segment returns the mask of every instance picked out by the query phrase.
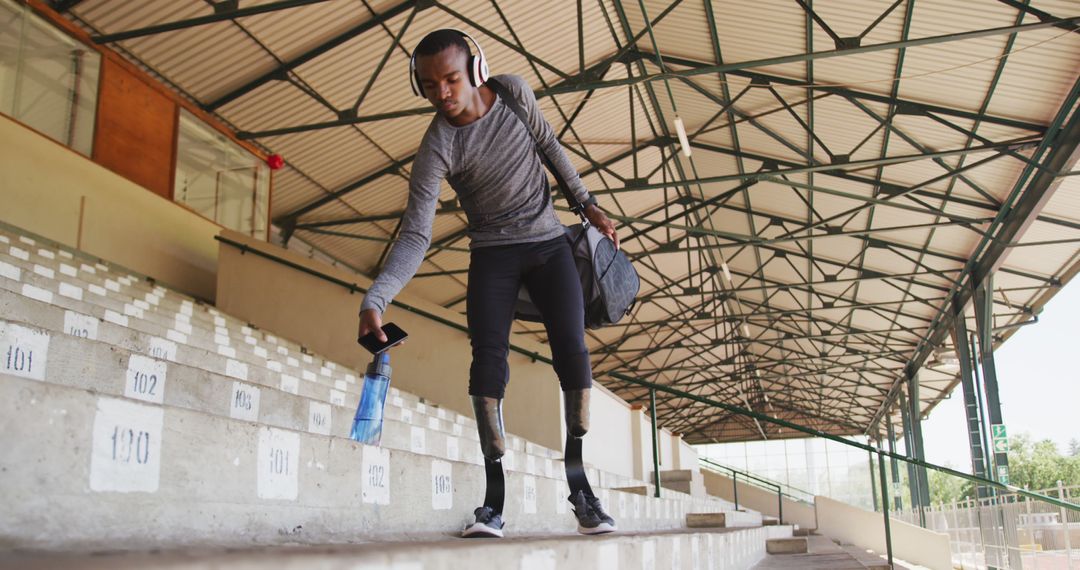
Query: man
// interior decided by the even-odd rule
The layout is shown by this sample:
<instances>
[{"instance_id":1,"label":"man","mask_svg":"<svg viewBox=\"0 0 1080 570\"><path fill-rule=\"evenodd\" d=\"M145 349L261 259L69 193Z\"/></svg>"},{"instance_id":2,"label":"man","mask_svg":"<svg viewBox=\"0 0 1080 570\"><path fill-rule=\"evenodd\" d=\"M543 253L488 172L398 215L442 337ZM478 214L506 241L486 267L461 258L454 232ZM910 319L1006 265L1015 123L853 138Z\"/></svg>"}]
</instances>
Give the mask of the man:
<instances>
[{"instance_id":1,"label":"man","mask_svg":"<svg viewBox=\"0 0 1080 570\"><path fill-rule=\"evenodd\" d=\"M527 113L528 129L488 84L483 52L472 38L457 30L438 30L426 36L416 48L410 68L414 91L425 97L437 110L423 138L413 165L408 202L398 237L382 269L362 303L358 335L374 332L383 341L381 314L419 268L429 244L441 181L446 178L456 193L467 218L471 249L466 309L473 354L469 384L488 480L485 504L475 510L476 522L462 533L467 537L502 537L504 488L501 459L505 451L501 402L509 379L508 363L509 336L520 285L524 284L542 315L552 351L554 367L564 395L568 436L566 461L571 503L582 534L596 534L615 530L615 521L602 510L581 469L581 438L588 430L589 396L592 381L589 354L584 341L584 306L578 273L563 228L554 211L545 174L535 147L537 139L570 187L591 223L618 244L615 227L587 192L540 111L532 91L522 78L510 75L494 77ZM478 54L472 54L466 38L476 46Z\"/></svg>"}]
</instances>

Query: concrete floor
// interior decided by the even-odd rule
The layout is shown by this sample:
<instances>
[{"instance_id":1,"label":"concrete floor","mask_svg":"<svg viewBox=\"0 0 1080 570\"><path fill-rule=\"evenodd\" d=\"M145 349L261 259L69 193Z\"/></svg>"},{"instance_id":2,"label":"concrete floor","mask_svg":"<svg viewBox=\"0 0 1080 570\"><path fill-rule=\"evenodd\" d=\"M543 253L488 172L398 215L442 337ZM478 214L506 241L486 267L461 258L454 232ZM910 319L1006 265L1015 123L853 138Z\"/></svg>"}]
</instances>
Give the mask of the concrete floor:
<instances>
[{"instance_id":1,"label":"concrete floor","mask_svg":"<svg viewBox=\"0 0 1080 570\"><path fill-rule=\"evenodd\" d=\"M752 568L756 570L791 569L812 570L864 570L864 565L825 536L808 536L808 553L802 554L767 555L765 559Z\"/></svg>"}]
</instances>

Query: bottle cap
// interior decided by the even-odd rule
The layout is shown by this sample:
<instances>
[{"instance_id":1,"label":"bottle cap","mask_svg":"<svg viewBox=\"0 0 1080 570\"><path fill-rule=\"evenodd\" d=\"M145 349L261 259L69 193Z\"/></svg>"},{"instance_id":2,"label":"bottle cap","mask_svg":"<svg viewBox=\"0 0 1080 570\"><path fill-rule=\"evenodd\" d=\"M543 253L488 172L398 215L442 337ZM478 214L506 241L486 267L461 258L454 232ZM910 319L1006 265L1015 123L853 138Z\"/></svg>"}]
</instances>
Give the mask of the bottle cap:
<instances>
[{"instance_id":1,"label":"bottle cap","mask_svg":"<svg viewBox=\"0 0 1080 570\"><path fill-rule=\"evenodd\" d=\"M391 376L390 356L388 351L386 351L375 355L372 361L367 368L367 374L375 374L382 375L388 378Z\"/></svg>"}]
</instances>

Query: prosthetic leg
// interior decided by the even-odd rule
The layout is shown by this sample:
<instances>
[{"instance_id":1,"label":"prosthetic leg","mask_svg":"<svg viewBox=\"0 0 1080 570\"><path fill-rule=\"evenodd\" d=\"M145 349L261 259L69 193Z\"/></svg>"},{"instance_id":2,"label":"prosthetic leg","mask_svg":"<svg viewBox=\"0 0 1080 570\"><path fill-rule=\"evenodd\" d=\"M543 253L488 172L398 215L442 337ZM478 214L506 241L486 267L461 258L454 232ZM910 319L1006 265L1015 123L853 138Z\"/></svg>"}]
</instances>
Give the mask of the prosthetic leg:
<instances>
[{"instance_id":1,"label":"prosthetic leg","mask_svg":"<svg viewBox=\"0 0 1080 570\"><path fill-rule=\"evenodd\" d=\"M567 480L571 494L569 500L573 506L575 515L578 519L578 532L584 534L601 534L616 531L615 521L603 510L599 500L593 492L586 476L582 455L583 437L589 430L589 419L590 389L563 391L567 437L564 459Z\"/></svg>"},{"instance_id":2,"label":"prosthetic leg","mask_svg":"<svg viewBox=\"0 0 1080 570\"><path fill-rule=\"evenodd\" d=\"M475 510L476 522L464 530L462 536L467 538L490 537L501 538L504 524L501 518L505 496L505 479L501 459L505 453L505 434L502 410L502 399L478 396L473 396L472 400L482 452L484 457L487 487L484 504Z\"/></svg>"}]
</instances>

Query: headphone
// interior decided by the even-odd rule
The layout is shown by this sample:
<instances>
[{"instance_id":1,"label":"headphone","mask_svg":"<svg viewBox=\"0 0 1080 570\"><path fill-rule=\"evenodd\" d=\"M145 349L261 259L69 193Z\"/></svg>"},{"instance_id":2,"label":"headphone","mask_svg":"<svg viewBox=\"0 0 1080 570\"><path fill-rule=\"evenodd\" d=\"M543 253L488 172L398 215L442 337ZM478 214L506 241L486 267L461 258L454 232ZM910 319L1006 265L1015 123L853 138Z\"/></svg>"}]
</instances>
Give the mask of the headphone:
<instances>
[{"instance_id":1,"label":"headphone","mask_svg":"<svg viewBox=\"0 0 1080 570\"><path fill-rule=\"evenodd\" d=\"M488 64L482 49L476 40L464 31L454 28L444 28L456 32L469 41L475 46L477 54L469 56L467 63L469 71L469 79L472 86L477 87L486 82L489 76ZM410 84L415 95L424 97L420 76L416 68L416 56L415 49L410 59L409 72Z\"/></svg>"}]
</instances>

